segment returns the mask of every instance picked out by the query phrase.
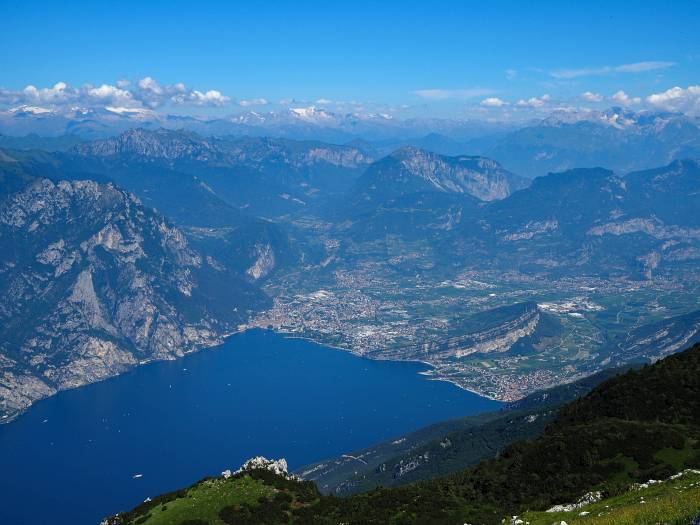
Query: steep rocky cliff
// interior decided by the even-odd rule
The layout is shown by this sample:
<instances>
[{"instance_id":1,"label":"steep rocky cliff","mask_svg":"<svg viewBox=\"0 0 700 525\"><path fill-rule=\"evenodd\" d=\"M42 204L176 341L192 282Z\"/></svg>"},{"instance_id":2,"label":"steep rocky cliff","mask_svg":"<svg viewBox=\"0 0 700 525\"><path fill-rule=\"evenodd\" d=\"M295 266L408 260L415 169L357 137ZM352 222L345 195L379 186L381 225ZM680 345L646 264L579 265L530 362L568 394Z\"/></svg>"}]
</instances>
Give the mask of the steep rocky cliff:
<instances>
[{"instance_id":1,"label":"steep rocky cliff","mask_svg":"<svg viewBox=\"0 0 700 525\"><path fill-rule=\"evenodd\" d=\"M238 273L192 249L183 234L155 212L143 206L137 198L111 184L100 184L93 181L59 181L37 178L18 191L0 193L0 418L9 420L36 400L61 390L104 379L145 361L173 358L217 342L246 319L249 312L267 305L267 298Z\"/></svg>"},{"instance_id":2,"label":"steep rocky cliff","mask_svg":"<svg viewBox=\"0 0 700 525\"><path fill-rule=\"evenodd\" d=\"M552 332L556 321L543 311L533 302L523 302L478 313L466 319L448 335L438 341L427 342L418 346L404 347L388 350L379 350L368 354L373 357L382 359L413 360L428 362L434 364L456 360L474 354L507 353L513 351L522 351L523 345L530 349L542 336L543 331Z\"/></svg>"},{"instance_id":3,"label":"steep rocky cliff","mask_svg":"<svg viewBox=\"0 0 700 525\"><path fill-rule=\"evenodd\" d=\"M467 156L448 157L411 147L404 147L373 164L358 181L354 189L354 197L363 200L390 200L406 194L430 191L434 192L470 195L484 201L491 201L505 198L515 191L527 186L527 181L505 170L496 162L485 157Z\"/></svg>"}]
</instances>

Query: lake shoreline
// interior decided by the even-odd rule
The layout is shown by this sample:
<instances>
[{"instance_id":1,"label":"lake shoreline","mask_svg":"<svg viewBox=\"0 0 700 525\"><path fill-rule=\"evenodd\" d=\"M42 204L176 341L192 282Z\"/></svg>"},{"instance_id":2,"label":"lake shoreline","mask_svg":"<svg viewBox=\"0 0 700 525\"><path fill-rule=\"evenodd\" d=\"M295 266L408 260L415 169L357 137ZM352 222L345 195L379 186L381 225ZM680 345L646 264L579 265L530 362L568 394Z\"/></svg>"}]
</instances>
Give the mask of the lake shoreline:
<instances>
[{"instance_id":1,"label":"lake shoreline","mask_svg":"<svg viewBox=\"0 0 700 525\"><path fill-rule=\"evenodd\" d=\"M321 341L308 336L300 335L290 332L253 326L241 325L244 327L226 333L218 337L214 343L188 350L181 356L170 359L149 359L140 361L135 365L122 372L117 372L107 377L66 388L59 389L50 395L33 400L27 407L20 411L0 418L0 426L14 422L39 402L57 395L63 392L82 388L119 377L143 366L155 363L168 362L175 362L193 354L217 348L225 344L230 338L240 334L259 331L273 333L291 340L299 340L346 353L355 357L372 361L383 361L399 363L419 363L430 369L435 369L434 365L424 361L414 360L404 360L376 359L354 352L350 349ZM448 382L464 391L469 392L489 400L496 401L504 403L508 401L475 389L468 388L448 378L431 377L427 380ZM423 376L425 371L418 371Z\"/></svg>"},{"instance_id":2,"label":"lake shoreline","mask_svg":"<svg viewBox=\"0 0 700 525\"><path fill-rule=\"evenodd\" d=\"M192 352L176 360L152 361L109 379L61 392L36 403L11 425L0 425L0 489L9 505L0 506L0 522L21 525L87 525L155 495L237 466L253 456L285 457L292 469L355 450L438 422L500 409L502 404L419 374L427 368L421 363L362 359L348 352L266 330L248 330L236 333L207 352ZM30 503L40 508L29 521L22 512ZM110 491L99 490L108 484Z\"/></svg>"}]
</instances>

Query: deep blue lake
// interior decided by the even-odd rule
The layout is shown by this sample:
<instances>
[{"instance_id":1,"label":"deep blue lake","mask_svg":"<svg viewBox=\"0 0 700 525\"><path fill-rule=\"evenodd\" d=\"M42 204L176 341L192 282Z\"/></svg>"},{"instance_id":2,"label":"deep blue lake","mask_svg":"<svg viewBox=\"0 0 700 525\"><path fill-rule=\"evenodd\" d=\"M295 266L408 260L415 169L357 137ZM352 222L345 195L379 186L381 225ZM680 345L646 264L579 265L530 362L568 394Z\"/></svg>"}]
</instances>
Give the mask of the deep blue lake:
<instances>
[{"instance_id":1,"label":"deep blue lake","mask_svg":"<svg viewBox=\"0 0 700 525\"><path fill-rule=\"evenodd\" d=\"M301 340L284 338L271 332L255 331L235 335L220 347L193 354L177 361L152 363L115 378L60 394L40 402L14 422L0 426L0 525L97 525L103 516L129 509L149 496L189 485L207 475L217 475L226 468L237 469L244 460L256 455L287 459L292 469L308 463L344 453L434 422L498 408L499 404L462 390L446 382L430 381L417 373L426 368L421 364L371 361Z\"/></svg>"}]
</instances>

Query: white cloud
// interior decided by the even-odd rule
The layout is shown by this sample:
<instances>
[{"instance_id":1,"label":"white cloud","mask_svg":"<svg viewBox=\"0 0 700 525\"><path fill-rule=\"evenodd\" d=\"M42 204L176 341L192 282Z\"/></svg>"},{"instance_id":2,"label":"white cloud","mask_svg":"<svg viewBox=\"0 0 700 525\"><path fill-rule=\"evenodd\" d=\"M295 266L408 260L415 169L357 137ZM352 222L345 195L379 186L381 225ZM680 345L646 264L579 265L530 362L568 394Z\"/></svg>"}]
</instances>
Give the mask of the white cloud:
<instances>
[{"instance_id":1,"label":"white cloud","mask_svg":"<svg viewBox=\"0 0 700 525\"><path fill-rule=\"evenodd\" d=\"M637 73L650 71L669 68L675 65L675 62L665 61L644 61L642 62L621 65L614 68L615 72L626 73Z\"/></svg>"},{"instance_id":2,"label":"white cloud","mask_svg":"<svg viewBox=\"0 0 700 525\"><path fill-rule=\"evenodd\" d=\"M145 105L151 108L156 108L171 103L179 105L186 104L202 105L206 104L206 93L188 89L183 83L178 83L170 85L160 85L151 77L147 76L138 81L138 89L134 91L134 96ZM221 104L212 98L212 105L219 105Z\"/></svg>"},{"instance_id":3,"label":"white cloud","mask_svg":"<svg viewBox=\"0 0 700 525\"><path fill-rule=\"evenodd\" d=\"M517 70L513 69L507 69L505 72L506 77L508 80L512 80L516 78L518 74Z\"/></svg>"},{"instance_id":4,"label":"white cloud","mask_svg":"<svg viewBox=\"0 0 700 525\"><path fill-rule=\"evenodd\" d=\"M490 97L483 100L479 103L483 106L490 107L501 107L508 104L508 103L497 97Z\"/></svg>"},{"instance_id":5,"label":"white cloud","mask_svg":"<svg viewBox=\"0 0 700 525\"><path fill-rule=\"evenodd\" d=\"M584 92L580 95L583 99L589 102L600 102L604 99L603 95L589 91Z\"/></svg>"},{"instance_id":6,"label":"white cloud","mask_svg":"<svg viewBox=\"0 0 700 525\"><path fill-rule=\"evenodd\" d=\"M626 93L622 90L620 90L611 96L611 100L615 102L624 106L635 105L641 103L641 97L631 97Z\"/></svg>"},{"instance_id":7,"label":"white cloud","mask_svg":"<svg viewBox=\"0 0 700 525\"><path fill-rule=\"evenodd\" d=\"M263 98L255 98L253 99L241 100L237 103L243 107L247 107L263 105L268 105L269 101L267 99Z\"/></svg>"},{"instance_id":8,"label":"white cloud","mask_svg":"<svg viewBox=\"0 0 700 525\"><path fill-rule=\"evenodd\" d=\"M162 85L148 76L141 79L133 87L130 81L123 79L117 80L116 85L106 84L95 86L88 84L78 88L71 87L60 81L51 87L41 88L29 85L20 90L0 89L0 104L5 105L32 104L40 104L53 107L72 106L98 107L149 108L154 109L168 104L203 106L221 106L227 104L231 99L217 90L200 91L192 89L181 83Z\"/></svg>"},{"instance_id":9,"label":"white cloud","mask_svg":"<svg viewBox=\"0 0 700 525\"><path fill-rule=\"evenodd\" d=\"M494 92L493 90L485 88L471 88L467 89L426 89L413 91L412 93L422 98L430 100L466 99L471 98L488 95Z\"/></svg>"},{"instance_id":10,"label":"white cloud","mask_svg":"<svg viewBox=\"0 0 700 525\"><path fill-rule=\"evenodd\" d=\"M598 76L619 73L639 73L669 68L675 65L675 62L665 61L644 61L642 62L632 63L615 66L605 66L594 68L566 69L551 71L550 76L560 79L570 79L588 76Z\"/></svg>"},{"instance_id":11,"label":"white cloud","mask_svg":"<svg viewBox=\"0 0 700 525\"><path fill-rule=\"evenodd\" d=\"M230 101L230 97L224 96L219 90L211 90L204 92L194 90L189 95L188 100L196 105L201 106L205 105L222 106L226 104Z\"/></svg>"},{"instance_id":12,"label":"white cloud","mask_svg":"<svg viewBox=\"0 0 700 525\"><path fill-rule=\"evenodd\" d=\"M327 105L333 104L333 101L329 99L323 98L316 100L316 104Z\"/></svg>"},{"instance_id":13,"label":"white cloud","mask_svg":"<svg viewBox=\"0 0 700 525\"><path fill-rule=\"evenodd\" d=\"M145 92L150 92L156 95L163 95L163 89L152 77L148 76L138 81L138 85L139 89Z\"/></svg>"},{"instance_id":14,"label":"white cloud","mask_svg":"<svg viewBox=\"0 0 700 525\"><path fill-rule=\"evenodd\" d=\"M122 114L131 114L150 115L154 113L154 111L149 109L128 107L106 106L105 109L113 113Z\"/></svg>"},{"instance_id":15,"label":"white cloud","mask_svg":"<svg viewBox=\"0 0 700 525\"><path fill-rule=\"evenodd\" d=\"M86 87L86 93L88 98L92 98L103 103L116 106L124 106L126 107L134 104L134 101L131 92L108 84L103 84L99 87Z\"/></svg>"},{"instance_id":16,"label":"white cloud","mask_svg":"<svg viewBox=\"0 0 700 525\"><path fill-rule=\"evenodd\" d=\"M669 111L677 111L692 115L700 115L700 85L694 85L686 88L682 88L677 86L662 92L649 95L646 99L647 103L655 107Z\"/></svg>"},{"instance_id":17,"label":"white cloud","mask_svg":"<svg viewBox=\"0 0 700 525\"><path fill-rule=\"evenodd\" d=\"M64 82L58 82L52 87L39 89L32 85L28 85L22 90L22 94L27 98L26 102L50 104L59 103L72 97L72 92Z\"/></svg>"},{"instance_id":18,"label":"white cloud","mask_svg":"<svg viewBox=\"0 0 700 525\"><path fill-rule=\"evenodd\" d=\"M517 105L523 107L540 108L546 105L551 99L550 95L546 94L541 97L532 97L526 100L522 99L517 102Z\"/></svg>"}]
</instances>

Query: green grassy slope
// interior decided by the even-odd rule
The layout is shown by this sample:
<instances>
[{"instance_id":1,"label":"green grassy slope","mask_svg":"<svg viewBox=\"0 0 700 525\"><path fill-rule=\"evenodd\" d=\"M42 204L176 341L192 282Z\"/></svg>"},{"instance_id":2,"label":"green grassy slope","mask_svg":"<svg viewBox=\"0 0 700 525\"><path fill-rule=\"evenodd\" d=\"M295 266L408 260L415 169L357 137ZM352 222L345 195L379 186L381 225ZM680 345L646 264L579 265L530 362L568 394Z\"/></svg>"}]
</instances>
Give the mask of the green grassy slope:
<instances>
[{"instance_id":1,"label":"green grassy slope","mask_svg":"<svg viewBox=\"0 0 700 525\"><path fill-rule=\"evenodd\" d=\"M529 525L549 525L563 521L570 525L655 525L661 523L671 525L688 525L692 519L700 514L700 471L695 470L685 473L679 477L637 488L633 488L627 492L565 512L527 512L518 518Z\"/></svg>"},{"instance_id":2,"label":"green grassy slope","mask_svg":"<svg viewBox=\"0 0 700 525\"><path fill-rule=\"evenodd\" d=\"M159 496L146 501L131 511L118 514L105 520L106 525L219 525L234 524L241 525L271 523L287 523L293 510L297 511L318 502L319 494L313 483L286 479L261 468L229 477L206 478L188 488Z\"/></svg>"}]
</instances>

